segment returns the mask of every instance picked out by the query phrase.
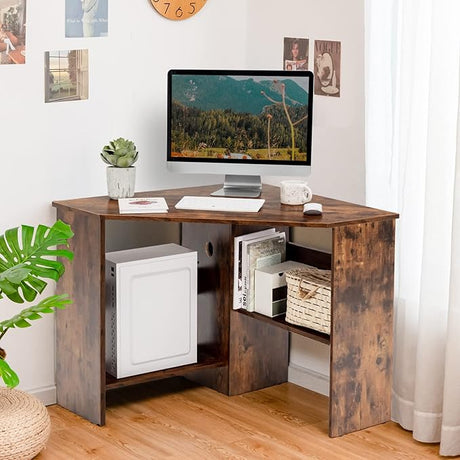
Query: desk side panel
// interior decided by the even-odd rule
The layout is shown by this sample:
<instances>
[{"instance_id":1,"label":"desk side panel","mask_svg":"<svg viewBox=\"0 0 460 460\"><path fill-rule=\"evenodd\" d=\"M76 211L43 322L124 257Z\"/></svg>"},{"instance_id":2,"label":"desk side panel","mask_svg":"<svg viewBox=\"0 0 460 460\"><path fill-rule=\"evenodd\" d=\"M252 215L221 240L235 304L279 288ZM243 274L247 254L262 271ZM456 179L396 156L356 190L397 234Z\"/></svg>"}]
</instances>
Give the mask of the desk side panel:
<instances>
[{"instance_id":1,"label":"desk side panel","mask_svg":"<svg viewBox=\"0 0 460 460\"><path fill-rule=\"evenodd\" d=\"M231 321L230 328L229 384L229 395L237 395L286 382L288 377L289 339L289 332L276 326L232 310L230 317Z\"/></svg>"},{"instance_id":2,"label":"desk side panel","mask_svg":"<svg viewBox=\"0 0 460 460\"><path fill-rule=\"evenodd\" d=\"M58 209L57 217L70 225L75 235L71 241L71 248L74 252L74 260L70 263L65 261L66 271L57 286L57 293L68 293L73 302L67 309L56 313L56 369L57 403L95 423L101 425L105 424L105 364L104 355L105 351L103 315L103 294L104 229L100 217L64 209Z\"/></svg>"},{"instance_id":3,"label":"desk side panel","mask_svg":"<svg viewBox=\"0 0 460 460\"><path fill-rule=\"evenodd\" d=\"M287 331L232 310L233 298L233 236L262 229L259 227L242 227L220 224L184 223L182 227L182 245L198 251L199 266L198 271L198 285L199 289L198 304L198 344L211 346L222 361L229 364L220 368L190 372L186 377L226 394L233 395L255 390L287 381L289 335Z\"/></svg>"},{"instance_id":4,"label":"desk side panel","mask_svg":"<svg viewBox=\"0 0 460 460\"><path fill-rule=\"evenodd\" d=\"M231 299L232 280L231 267L231 226L222 224L182 223L182 244L189 249L196 250L198 255L198 288L197 329L198 345L207 348L210 354L224 363L228 363L229 349L229 314ZM218 368L193 371L187 374L187 378L212 388L224 394L228 394L228 365Z\"/></svg>"},{"instance_id":5,"label":"desk side panel","mask_svg":"<svg viewBox=\"0 0 460 460\"><path fill-rule=\"evenodd\" d=\"M394 278L394 248L395 226L394 218L388 220L340 227L333 229L332 325L331 346L330 411L329 426L331 437L338 436L390 420L392 355Z\"/></svg>"},{"instance_id":6,"label":"desk side panel","mask_svg":"<svg viewBox=\"0 0 460 460\"><path fill-rule=\"evenodd\" d=\"M289 332L272 323L261 321L256 318L243 314L239 311L231 309L230 314L229 380L229 395L236 395L282 383L287 381L288 375L289 345ZM268 227L240 225L233 226L232 237L262 230ZM284 231L288 236L289 228L282 226L276 226L277 231ZM233 277L233 268L234 258L232 245L231 272Z\"/></svg>"}]
</instances>

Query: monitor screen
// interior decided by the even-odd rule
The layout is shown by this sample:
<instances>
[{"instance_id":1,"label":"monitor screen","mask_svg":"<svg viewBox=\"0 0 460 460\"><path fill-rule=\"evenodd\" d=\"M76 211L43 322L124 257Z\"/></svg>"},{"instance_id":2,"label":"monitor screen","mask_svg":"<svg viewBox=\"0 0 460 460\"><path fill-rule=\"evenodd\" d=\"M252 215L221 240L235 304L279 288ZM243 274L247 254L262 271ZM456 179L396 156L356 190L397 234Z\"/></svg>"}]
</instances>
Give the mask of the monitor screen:
<instances>
[{"instance_id":1,"label":"monitor screen","mask_svg":"<svg viewBox=\"0 0 460 460\"><path fill-rule=\"evenodd\" d=\"M209 173L244 176L275 175L291 175L304 176L308 174L311 163L313 75L308 71L171 70L168 74L168 134L167 159L169 168L177 172Z\"/></svg>"}]
</instances>

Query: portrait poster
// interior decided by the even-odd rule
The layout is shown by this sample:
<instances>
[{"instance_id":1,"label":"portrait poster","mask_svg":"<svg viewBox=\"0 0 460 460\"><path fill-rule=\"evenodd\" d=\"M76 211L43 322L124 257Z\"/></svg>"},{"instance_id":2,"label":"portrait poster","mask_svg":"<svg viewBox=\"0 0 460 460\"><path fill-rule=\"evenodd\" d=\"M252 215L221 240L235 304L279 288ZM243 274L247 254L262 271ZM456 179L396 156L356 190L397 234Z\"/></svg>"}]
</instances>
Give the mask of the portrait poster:
<instances>
[{"instance_id":1,"label":"portrait poster","mask_svg":"<svg viewBox=\"0 0 460 460\"><path fill-rule=\"evenodd\" d=\"M0 64L24 64L26 60L26 0L0 0Z\"/></svg>"},{"instance_id":2,"label":"portrait poster","mask_svg":"<svg viewBox=\"0 0 460 460\"><path fill-rule=\"evenodd\" d=\"M55 102L75 101L88 99L88 49L81 50L62 50L45 52L45 103Z\"/></svg>"},{"instance_id":3,"label":"portrait poster","mask_svg":"<svg viewBox=\"0 0 460 460\"><path fill-rule=\"evenodd\" d=\"M309 39L305 38L295 38L285 37L284 40L283 67L284 70L308 70L309 41Z\"/></svg>"},{"instance_id":4,"label":"portrait poster","mask_svg":"<svg viewBox=\"0 0 460 460\"><path fill-rule=\"evenodd\" d=\"M340 97L341 81L341 42L337 41L315 40L314 51L314 71L315 79L314 86L316 95L330 96L335 97Z\"/></svg>"},{"instance_id":5,"label":"portrait poster","mask_svg":"<svg viewBox=\"0 0 460 460\"><path fill-rule=\"evenodd\" d=\"M108 0L65 0L65 37L103 37L108 35Z\"/></svg>"}]
</instances>

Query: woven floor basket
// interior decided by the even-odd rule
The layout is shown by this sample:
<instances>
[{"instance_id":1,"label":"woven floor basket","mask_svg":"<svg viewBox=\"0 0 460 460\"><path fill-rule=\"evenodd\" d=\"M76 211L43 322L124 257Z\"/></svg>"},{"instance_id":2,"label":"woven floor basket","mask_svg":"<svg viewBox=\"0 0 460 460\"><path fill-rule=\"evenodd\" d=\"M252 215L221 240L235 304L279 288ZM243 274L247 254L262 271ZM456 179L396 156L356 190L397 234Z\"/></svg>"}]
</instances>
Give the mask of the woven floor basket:
<instances>
[{"instance_id":1,"label":"woven floor basket","mask_svg":"<svg viewBox=\"0 0 460 460\"><path fill-rule=\"evenodd\" d=\"M330 334L331 310L331 274L330 270L322 270L313 267L307 268L292 269L286 272L287 294L286 322L305 327L328 334Z\"/></svg>"},{"instance_id":2,"label":"woven floor basket","mask_svg":"<svg viewBox=\"0 0 460 460\"><path fill-rule=\"evenodd\" d=\"M0 388L0 459L18 460L34 458L45 446L50 434L50 418L46 407L35 397L19 390L6 388Z\"/></svg>"}]
</instances>

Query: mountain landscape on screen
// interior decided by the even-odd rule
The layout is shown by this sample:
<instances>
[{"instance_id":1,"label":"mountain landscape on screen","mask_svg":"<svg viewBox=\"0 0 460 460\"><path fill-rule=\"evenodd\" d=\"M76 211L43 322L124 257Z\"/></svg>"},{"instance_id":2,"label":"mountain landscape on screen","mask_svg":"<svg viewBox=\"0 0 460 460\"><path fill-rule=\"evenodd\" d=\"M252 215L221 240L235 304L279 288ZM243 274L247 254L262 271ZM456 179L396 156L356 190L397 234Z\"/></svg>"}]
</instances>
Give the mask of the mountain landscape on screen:
<instances>
[{"instance_id":1,"label":"mountain landscape on screen","mask_svg":"<svg viewBox=\"0 0 460 460\"><path fill-rule=\"evenodd\" d=\"M171 95L172 99L170 123L171 127L170 151L172 157L201 158L220 158L234 160L258 160L305 161L307 154L308 92L298 83L306 80L296 77L278 79L263 77L256 78L240 76L218 75L174 75Z\"/></svg>"},{"instance_id":2,"label":"mountain landscape on screen","mask_svg":"<svg viewBox=\"0 0 460 460\"><path fill-rule=\"evenodd\" d=\"M173 100L188 107L194 107L202 110L227 109L237 112L245 112L259 115L270 102L262 93L273 99L281 102L280 84L285 84L287 97L286 104L292 106L303 106L308 97L307 92L292 79L284 79L275 83L271 80L256 81L252 78L238 79L229 76L199 75L175 75Z\"/></svg>"}]
</instances>

